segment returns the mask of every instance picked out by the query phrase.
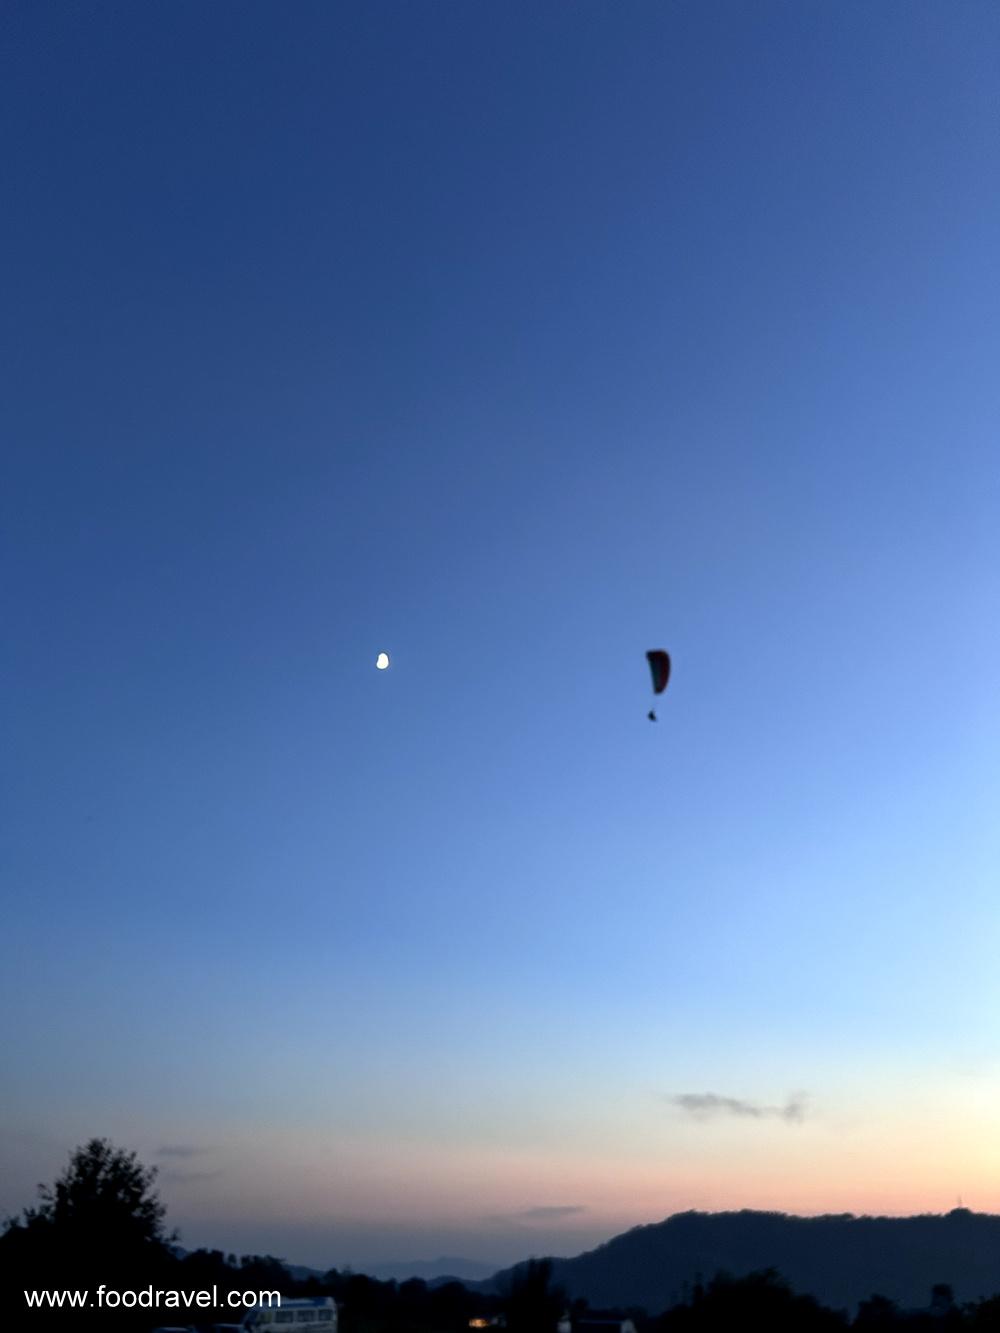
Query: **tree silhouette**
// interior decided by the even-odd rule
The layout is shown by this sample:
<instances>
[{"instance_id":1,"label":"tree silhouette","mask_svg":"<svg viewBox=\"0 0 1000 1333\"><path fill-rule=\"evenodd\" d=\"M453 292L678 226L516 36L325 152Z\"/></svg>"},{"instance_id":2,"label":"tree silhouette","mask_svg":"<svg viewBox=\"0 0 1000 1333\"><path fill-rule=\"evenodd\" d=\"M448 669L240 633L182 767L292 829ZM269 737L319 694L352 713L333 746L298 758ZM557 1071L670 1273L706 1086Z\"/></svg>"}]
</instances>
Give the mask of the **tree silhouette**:
<instances>
[{"instance_id":1,"label":"tree silhouette","mask_svg":"<svg viewBox=\"0 0 1000 1333\"><path fill-rule=\"evenodd\" d=\"M854 1325L859 1329L872 1330L884 1329L895 1325L899 1318L898 1306L893 1300L875 1292L871 1297L859 1303Z\"/></svg>"},{"instance_id":2,"label":"tree silhouette","mask_svg":"<svg viewBox=\"0 0 1000 1333\"><path fill-rule=\"evenodd\" d=\"M774 1269L766 1269L738 1278L720 1272L706 1287L696 1283L692 1304L667 1311L655 1324L656 1333L722 1333L741 1327L767 1329L771 1333L838 1333L846 1327L846 1315L823 1307L811 1296L795 1294Z\"/></svg>"},{"instance_id":3,"label":"tree silhouette","mask_svg":"<svg viewBox=\"0 0 1000 1333\"><path fill-rule=\"evenodd\" d=\"M94 1138L73 1153L68 1168L52 1187L39 1185L40 1205L27 1213L28 1218L48 1224L63 1234L81 1237L99 1233L132 1251L146 1247L163 1247L173 1238L164 1232L165 1209L154 1189L157 1169L144 1167L135 1153L116 1148L106 1139Z\"/></svg>"},{"instance_id":4,"label":"tree silhouette","mask_svg":"<svg viewBox=\"0 0 1000 1333\"><path fill-rule=\"evenodd\" d=\"M511 1333L554 1333L557 1322L567 1303L563 1289L551 1286L552 1260L530 1259L526 1264L516 1269L512 1275L505 1302L507 1325Z\"/></svg>"},{"instance_id":5,"label":"tree silhouette","mask_svg":"<svg viewBox=\"0 0 1000 1333\"><path fill-rule=\"evenodd\" d=\"M175 1238L164 1230L165 1210L155 1190L156 1169L142 1166L135 1153L116 1148L109 1140L94 1138L72 1153L68 1167L52 1186L39 1185L39 1204L25 1209L21 1217L9 1220L0 1241L0 1269L17 1282L17 1305L21 1305L23 1288L96 1288L102 1283L117 1290L134 1289L159 1277L174 1261L169 1243ZM87 1322L79 1312L46 1318L46 1326L69 1322L79 1329Z\"/></svg>"}]
</instances>

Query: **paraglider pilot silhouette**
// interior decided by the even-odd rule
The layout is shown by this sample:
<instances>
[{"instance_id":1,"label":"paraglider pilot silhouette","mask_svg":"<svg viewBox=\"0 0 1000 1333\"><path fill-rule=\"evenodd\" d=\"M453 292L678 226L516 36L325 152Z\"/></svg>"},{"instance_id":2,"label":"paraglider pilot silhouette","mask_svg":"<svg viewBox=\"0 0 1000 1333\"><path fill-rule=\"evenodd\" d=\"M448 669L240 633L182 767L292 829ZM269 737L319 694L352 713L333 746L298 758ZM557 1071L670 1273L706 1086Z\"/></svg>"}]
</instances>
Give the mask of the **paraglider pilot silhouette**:
<instances>
[{"instance_id":1,"label":"paraglider pilot silhouette","mask_svg":"<svg viewBox=\"0 0 1000 1333\"><path fill-rule=\"evenodd\" d=\"M671 664L669 654L663 650L651 650L646 653L651 673L654 694L659 695L665 690L670 676ZM655 710L651 708L647 715L650 721L658 721Z\"/></svg>"}]
</instances>

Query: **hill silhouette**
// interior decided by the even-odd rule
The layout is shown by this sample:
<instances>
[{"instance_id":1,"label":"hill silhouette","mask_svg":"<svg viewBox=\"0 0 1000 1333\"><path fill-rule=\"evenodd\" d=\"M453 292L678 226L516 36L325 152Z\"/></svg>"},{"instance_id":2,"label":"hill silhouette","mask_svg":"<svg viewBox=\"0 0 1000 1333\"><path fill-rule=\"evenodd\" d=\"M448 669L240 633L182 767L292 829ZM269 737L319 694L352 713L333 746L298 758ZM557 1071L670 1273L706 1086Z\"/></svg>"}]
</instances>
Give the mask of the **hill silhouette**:
<instances>
[{"instance_id":1,"label":"hill silhouette","mask_svg":"<svg viewBox=\"0 0 1000 1333\"><path fill-rule=\"evenodd\" d=\"M959 1301L979 1300L1000 1291L1000 1216L957 1209L945 1215L874 1217L847 1214L810 1217L751 1210L719 1213L685 1212L630 1230L575 1258L553 1258L551 1279L575 1299L586 1299L592 1306L612 1308L642 1307L655 1314L682 1300L700 1278L707 1280L721 1271L737 1277L768 1268L777 1269L796 1291L811 1294L830 1307L852 1309L876 1292L906 1307L926 1306L933 1283L949 1283ZM489 1285L499 1290L523 1265L496 1273Z\"/></svg>"},{"instance_id":2,"label":"hill silhouette","mask_svg":"<svg viewBox=\"0 0 1000 1333\"><path fill-rule=\"evenodd\" d=\"M433 1260L422 1260L389 1262L368 1266L365 1270L369 1276L381 1281L390 1280L403 1281L414 1278L438 1283L450 1280L465 1282L481 1281L490 1277L496 1270L494 1265L459 1257L443 1256Z\"/></svg>"}]
</instances>

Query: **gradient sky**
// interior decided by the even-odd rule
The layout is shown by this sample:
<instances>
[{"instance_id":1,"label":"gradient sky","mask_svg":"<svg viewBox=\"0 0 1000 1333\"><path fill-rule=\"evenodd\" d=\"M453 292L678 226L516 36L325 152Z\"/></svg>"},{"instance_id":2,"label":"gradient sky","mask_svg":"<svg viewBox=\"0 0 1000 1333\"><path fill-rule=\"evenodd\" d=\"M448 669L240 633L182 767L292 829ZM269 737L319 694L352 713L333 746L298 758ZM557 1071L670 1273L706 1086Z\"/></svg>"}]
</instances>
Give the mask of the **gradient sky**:
<instances>
[{"instance_id":1,"label":"gradient sky","mask_svg":"<svg viewBox=\"0 0 1000 1333\"><path fill-rule=\"evenodd\" d=\"M185 1244L265 1250L319 1266L458 1254L499 1263L546 1251L568 1252L679 1209L763 1206L807 1212L1000 1209L1000 831L1000 448L1000 10L991 0L624 3L60 3L12 0L1 19L3 651L0 1016L5 1082L0 1211L20 1209L88 1135L107 1135L162 1168L162 1192ZM669 648L675 674L652 727L645 649Z\"/></svg>"}]
</instances>

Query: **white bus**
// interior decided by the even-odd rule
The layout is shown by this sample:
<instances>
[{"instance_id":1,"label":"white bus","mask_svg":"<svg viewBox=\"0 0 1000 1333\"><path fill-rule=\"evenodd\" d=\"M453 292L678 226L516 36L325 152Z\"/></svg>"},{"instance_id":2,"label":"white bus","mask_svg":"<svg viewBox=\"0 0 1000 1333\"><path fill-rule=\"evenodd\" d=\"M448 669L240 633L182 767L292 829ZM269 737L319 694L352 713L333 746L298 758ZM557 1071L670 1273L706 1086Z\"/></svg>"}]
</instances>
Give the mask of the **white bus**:
<instances>
[{"instance_id":1,"label":"white bus","mask_svg":"<svg viewBox=\"0 0 1000 1333\"><path fill-rule=\"evenodd\" d=\"M308 1333L337 1333L337 1308L335 1300L330 1297L281 1300L280 1306L256 1306L247 1313L242 1322L242 1328L248 1333L292 1333L293 1329Z\"/></svg>"}]
</instances>

